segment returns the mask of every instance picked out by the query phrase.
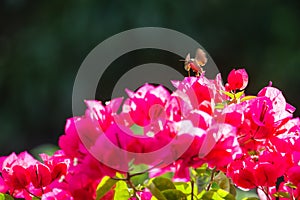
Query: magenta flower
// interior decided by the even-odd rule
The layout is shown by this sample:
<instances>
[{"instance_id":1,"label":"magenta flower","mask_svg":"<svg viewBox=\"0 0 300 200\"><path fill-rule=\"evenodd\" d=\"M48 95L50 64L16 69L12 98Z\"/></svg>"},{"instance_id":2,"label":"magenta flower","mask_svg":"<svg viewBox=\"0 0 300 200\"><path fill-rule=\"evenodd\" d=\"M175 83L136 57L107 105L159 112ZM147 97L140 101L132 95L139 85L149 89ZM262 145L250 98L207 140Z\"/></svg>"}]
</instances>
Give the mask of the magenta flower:
<instances>
[{"instance_id":1,"label":"magenta flower","mask_svg":"<svg viewBox=\"0 0 300 200\"><path fill-rule=\"evenodd\" d=\"M88 175L83 172L84 173L77 173L76 175L72 176L68 179L69 187L68 189L75 200L81 200L85 199L90 200L95 199L95 195L97 184L99 183L94 181L93 177L89 177Z\"/></svg>"},{"instance_id":2,"label":"magenta flower","mask_svg":"<svg viewBox=\"0 0 300 200\"><path fill-rule=\"evenodd\" d=\"M226 85L225 86L227 91L230 91L241 90L245 89L248 83L248 75L245 69L239 69L237 70L233 69L229 74L227 80L228 81Z\"/></svg>"},{"instance_id":3,"label":"magenta flower","mask_svg":"<svg viewBox=\"0 0 300 200\"><path fill-rule=\"evenodd\" d=\"M53 189L53 190L42 195L41 200L74 200L74 199L68 191L66 191L59 189Z\"/></svg>"},{"instance_id":4,"label":"magenta flower","mask_svg":"<svg viewBox=\"0 0 300 200\"><path fill-rule=\"evenodd\" d=\"M50 184L52 180L51 175L50 169L46 166L43 164L36 164L29 167L28 170L30 174L30 179L32 183L35 188L41 188Z\"/></svg>"},{"instance_id":5,"label":"magenta flower","mask_svg":"<svg viewBox=\"0 0 300 200\"><path fill-rule=\"evenodd\" d=\"M1 157L1 161L0 166L2 166L0 171L2 175L4 182L5 183L4 188L8 189L11 193L13 193L17 196L19 196L24 197L23 192L27 187L30 183L30 174L28 170L26 169L31 165L35 165L38 161L36 160L26 152L23 152L18 155L14 153L6 157Z\"/></svg>"},{"instance_id":6,"label":"magenta flower","mask_svg":"<svg viewBox=\"0 0 300 200\"><path fill-rule=\"evenodd\" d=\"M258 186L256 183L256 179L254 170L255 164L256 163L252 162L251 158L248 157L243 159L238 159L231 163L228 168L227 174L233 181L237 186L243 189L252 189Z\"/></svg>"},{"instance_id":7,"label":"magenta flower","mask_svg":"<svg viewBox=\"0 0 300 200\"><path fill-rule=\"evenodd\" d=\"M117 98L112 100L108 102L107 101L105 106L104 107L100 101L92 100L86 100L85 102L88 108L87 109L85 115L85 117L90 119L93 123L95 123L93 126L101 129L102 132L105 132L114 121L116 120L115 117L120 107L123 100L123 98Z\"/></svg>"},{"instance_id":8,"label":"magenta flower","mask_svg":"<svg viewBox=\"0 0 300 200\"><path fill-rule=\"evenodd\" d=\"M213 98L213 90L211 90L210 86L212 86L212 83L208 81L205 77L201 76L199 77L187 77L181 82L173 82L173 85L178 89L171 95L178 98L178 100L181 112L183 116L183 117L187 117L192 110L197 109L201 110L208 113L208 114L212 114L212 110L213 110L211 103L214 99Z\"/></svg>"},{"instance_id":9,"label":"magenta flower","mask_svg":"<svg viewBox=\"0 0 300 200\"><path fill-rule=\"evenodd\" d=\"M123 106L123 113L128 113L128 121L130 124L134 123L140 126L146 126L158 120L164 120L167 118L166 113L166 105L170 97L169 93L166 89L161 86L156 87L146 84L140 88L135 92L128 90L127 89L127 93L129 97L125 102Z\"/></svg>"},{"instance_id":10,"label":"magenta flower","mask_svg":"<svg viewBox=\"0 0 300 200\"><path fill-rule=\"evenodd\" d=\"M69 167L70 167L71 163L71 159L65 155L63 151L58 151L53 154L55 155L49 156L45 154L40 154L40 156L42 159L44 163L49 169L51 173L51 181L53 181L61 178L61 177L66 175Z\"/></svg>"},{"instance_id":11,"label":"magenta flower","mask_svg":"<svg viewBox=\"0 0 300 200\"><path fill-rule=\"evenodd\" d=\"M6 193L7 192L9 188L5 182L4 181L2 177L0 175L0 192L2 193Z\"/></svg>"},{"instance_id":12,"label":"magenta flower","mask_svg":"<svg viewBox=\"0 0 300 200\"><path fill-rule=\"evenodd\" d=\"M83 116L76 116L67 120L65 127L65 134L60 137L59 142L60 149L51 156L44 154L40 154L41 162L35 159L25 151L17 156L14 152L10 156L0 158L0 192L11 194L14 198L53 200L67 199L72 200L94 199L100 194L103 199L113 199L119 188L114 183L118 181L126 182L124 190L132 197L128 199L152 199L153 185L146 190L143 185L135 186L131 179L141 174L134 172L136 165L150 167L149 176L155 177L167 172L173 172L173 181L188 182L203 171L213 168L218 175L226 174L236 186L246 190L256 188L261 199L275 199L275 195L283 195L292 194L291 198L300 198L300 118L293 118L294 107L287 103L281 91L270 85L264 88L255 96L249 96L243 91L248 83L248 75L244 69L232 70L228 76L225 88L219 73L214 80L206 78L203 73L198 77L187 77L181 81L172 81L177 90L171 93L162 86L144 85L134 92L127 89L128 98L123 102L123 98L117 98L105 103L94 100L85 100L87 108ZM105 194L97 192L97 188L102 186L109 191ZM168 186L174 189L175 185L165 180ZM217 186L211 185L208 183L207 189ZM283 181L276 185L279 178ZM143 175L147 175L147 171L143 171ZM114 178L106 180L107 176ZM103 180L108 181L106 186ZM203 190L201 195L207 192Z\"/></svg>"},{"instance_id":13,"label":"magenta flower","mask_svg":"<svg viewBox=\"0 0 300 200\"><path fill-rule=\"evenodd\" d=\"M58 144L59 144L59 146L66 154L67 155L73 158L76 157L81 157L85 155L87 151L86 149L80 140L79 133L78 135L76 124L79 121L83 119L79 118L70 118L72 119L68 119L65 126L65 135L60 136Z\"/></svg>"},{"instance_id":14,"label":"magenta flower","mask_svg":"<svg viewBox=\"0 0 300 200\"><path fill-rule=\"evenodd\" d=\"M289 181L295 185L299 185L300 183L300 166L296 165L297 166L294 166L290 168L289 169L287 172L287 176Z\"/></svg>"},{"instance_id":15,"label":"magenta flower","mask_svg":"<svg viewBox=\"0 0 300 200\"><path fill-rule=\"evenodd\" d=\"M3 174L4 178L6 178L8 186L13 190L24 189L29 185L30 181L30 174L28 170L21 166L17 165L16 165L12 167L11 175L10 173L7 177L4 172Z\"/></svg>"}]
</instances>

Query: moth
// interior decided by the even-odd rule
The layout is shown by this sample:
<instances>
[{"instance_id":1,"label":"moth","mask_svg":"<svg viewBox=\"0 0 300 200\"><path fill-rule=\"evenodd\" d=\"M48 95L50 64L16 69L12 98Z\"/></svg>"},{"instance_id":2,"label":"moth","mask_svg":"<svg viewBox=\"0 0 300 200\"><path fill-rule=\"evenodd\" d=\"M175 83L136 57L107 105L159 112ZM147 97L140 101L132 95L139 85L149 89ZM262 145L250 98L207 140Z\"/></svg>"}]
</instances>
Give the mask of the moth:
<instances>
[{"instance_id":1,"label":"moth","mask_svg":"<svg viewBox=\"0 0 300 200\"><path fill-rule=\"evenodd\" d=\"M195 58L191 58L190 55L190 53L188 53L184 61L184 68L187 72L188 70L188 76L190 76L190 70L191 70L198 76L204 72L202 67L206 64L208 59L207 58L206 54L203 49L198 48L196 51Z\"/></svg>"}]
</instances>

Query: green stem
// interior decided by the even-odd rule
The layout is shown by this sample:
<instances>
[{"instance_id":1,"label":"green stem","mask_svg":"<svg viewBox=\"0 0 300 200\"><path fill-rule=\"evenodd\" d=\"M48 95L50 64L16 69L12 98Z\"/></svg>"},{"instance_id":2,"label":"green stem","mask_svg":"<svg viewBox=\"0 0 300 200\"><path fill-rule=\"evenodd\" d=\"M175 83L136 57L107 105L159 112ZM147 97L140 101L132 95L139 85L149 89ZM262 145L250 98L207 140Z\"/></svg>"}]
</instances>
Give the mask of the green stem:
<instances>
[{"instance_id":1,"label":"green stem","mask_svg":"<svg viewBox=\"0 0 300 200\"><path fill-rule=\"evenodd\" d=\"M209 184L206 190L209 191L213 182L214 178L214 175L216 171L216 167L215 166L212 170L212 171Z\"/></svg>"},{"instance_id":2,"label":"green stem","mask_svg":"<svg viewBox=\"0 0 300 200\"><path fill-rule=\"evenodd\" d=\"M129 179L132 177L136 176L141 175L150 171L155 168L159 165L163 163L163 161L161 161L161 162L154 166L148 169L141 172L133 173L135 174L130 174L128 171L127 176L126 178L122 178L112 177L112 179L116 180L120 180L127 181L129 176Z\"/></svg>"},{"instance_id":3,"label":"green stem","mask_svg":"<svg viewBox=\"0 0 300 200\"><path fill-rule=\"evenodd\" d=\"M191 182L191 200L195 199L193 198L194 196L194 181L193 180L189 181Z\"/></svg>"},{"instance_id":4,"label":"green stem","mask_svg":"<svg viewBox=\"0 0 300 200\"><path fill-rule=\"evenodd\" d=\"M136 173L132 174L131 174L128 172L127 171L126 178L122 178L112 177L110 178L118 181L124 181L132 188L134 193L134 197L135 197L140 200L140 198L137 194L138 190L139 191L131 181L131 178L135 176L141 175L148 172L153 169L157 167L157 166L162 164L163 162L162 160L161 162L154 166L148 169L141 172Z\"/></svg>"},{"instance_id":5,"label":"green stem","mask_svg":"<svg viewBox=\"0 0 300 200\"><path fill-rule=\"evenodd\" d=\"M126 181L131 188L132 188L134 193L133 192L133 196L139 199L140 199L138 195L137 194L138 190L132 182L131 179L132 176L128 173L127 174Z\"/></svg>"}]
</instances>

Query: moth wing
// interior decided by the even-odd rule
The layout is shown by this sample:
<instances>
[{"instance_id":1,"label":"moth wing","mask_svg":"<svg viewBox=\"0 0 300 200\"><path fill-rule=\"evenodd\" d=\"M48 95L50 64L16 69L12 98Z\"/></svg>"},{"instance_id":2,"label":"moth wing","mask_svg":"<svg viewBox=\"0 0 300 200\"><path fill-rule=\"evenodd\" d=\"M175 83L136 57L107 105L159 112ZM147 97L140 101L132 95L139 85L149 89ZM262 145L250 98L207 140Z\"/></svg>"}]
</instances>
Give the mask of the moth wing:
<instances>
[{"instance_id":1,"label":"moth wing","mask_svg":"<svg viewBox=\"0 0 300 200\"><path fill-rule=\"evenodd\" d=\"M196 52L195 59L197 63L201 66L204 66L207 62L207 58L206 54L202 49L198 48Z\"/></svg>"},{"instance_id":2,"label":"moth wing","mask_svg":"<svg viewBox=\"0 0 300 200\"><path fill-rule=\"evenodd\" d=\"M185 59L185 62L189 62L191 58L190 57L190 53L188 53Z\"/></svg>"}]
</instances>

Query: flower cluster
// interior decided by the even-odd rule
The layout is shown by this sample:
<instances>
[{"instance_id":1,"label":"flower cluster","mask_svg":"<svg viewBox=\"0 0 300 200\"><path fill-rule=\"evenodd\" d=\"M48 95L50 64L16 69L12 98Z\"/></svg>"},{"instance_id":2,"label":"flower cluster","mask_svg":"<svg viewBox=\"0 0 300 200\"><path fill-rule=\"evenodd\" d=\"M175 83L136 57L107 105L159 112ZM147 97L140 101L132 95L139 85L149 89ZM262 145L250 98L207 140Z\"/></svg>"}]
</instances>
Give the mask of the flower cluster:
<instances>
[{"instance_id":1,"label":"flower cluster","mask_svg":"<svg viewBox=\"0 0 300 200\"><path fill-rule=\"evenodd\" d=\"M58 199L113 199L116 192L113 187L125 180L125 186L134 191L127 197L134 199L148 199L158 194L152 192L153 187L140 188L133 184L130 179L134 176L149 172L150 178L168 172L173 172L173 180L190 181L194 178L190 170L200 168L205 164L215 172L223 173L232 180L237 187L245 189L258 189L258 193L261 199L275 199L279 197L286 199L300 198L300 119L293 117L294 107L287 103L281 91L269 85L261 90L257 95L247 95L243 92L248 83L248 75L244 69L231 70L224 87L219 73L213 81L205 77L204 73L197 77L186 77L183 81L172 81L176 91L170 92L162 86L154 86L146 83L136 91L127 90L128 99L117 98L105 103L94 100L86 101L87 109L83 116L68 119L65 128L65 134L60 137L59 142L60 150L49 156L44 154L40 155L42 161L38 161L25 152L18 155L14 154L0 158L0 192L7 193L17 198L33 199L33 197L47 200ZM134 166L147 165L149 170L133 174ZM104 179L109 183L113 183L106 192L99 191ZM211 189L211 182L206 190ZM201 196L205 194L198 191Z\"/></svg>"},{"instance_id":2,"label":"flower cluster","mask_svg":"<svg viewBox=\"0 0 300 200\"><path fill-rule=\"evenodd\" d=\"M57 151L53 156L49 156L45 154L40 155L43 162L41 162L35 159L29 154L26 152L20 153L18 156L14 153L6 157L2 157L0 162L1 168L1 172L2 176L0 180L1 185L0 190L2 192L10 191L9 192L13 197L19 198L32 199L32 197L38 197L43 195L43 197L51 196L55 195L59 198L70 199L72 195L64 190L65 186L63 179L65 179L67 172L70 173L70 159L66 157L62 151Z\"/></svg>"}]
</instances>

